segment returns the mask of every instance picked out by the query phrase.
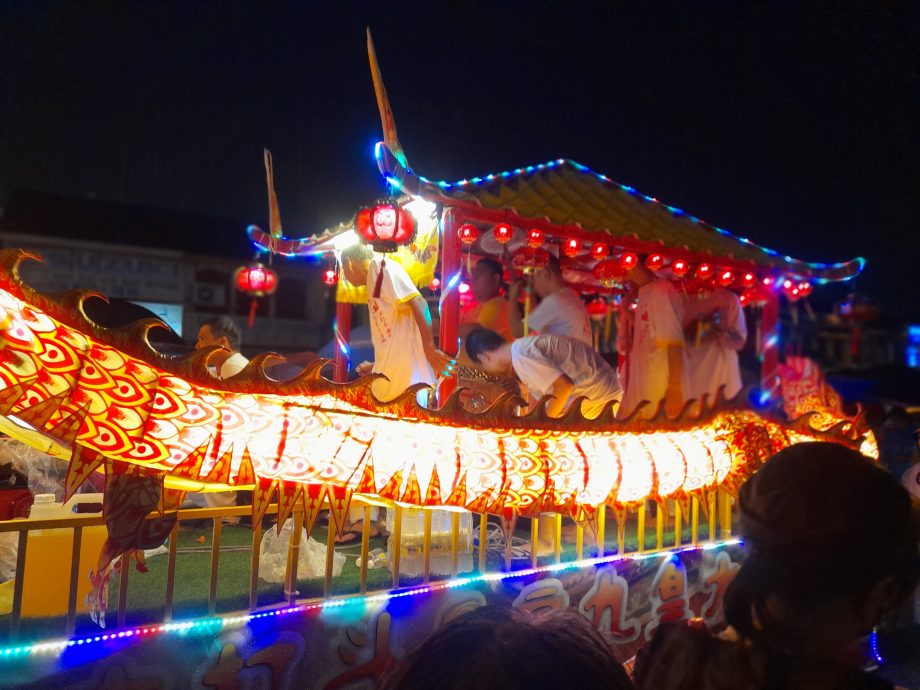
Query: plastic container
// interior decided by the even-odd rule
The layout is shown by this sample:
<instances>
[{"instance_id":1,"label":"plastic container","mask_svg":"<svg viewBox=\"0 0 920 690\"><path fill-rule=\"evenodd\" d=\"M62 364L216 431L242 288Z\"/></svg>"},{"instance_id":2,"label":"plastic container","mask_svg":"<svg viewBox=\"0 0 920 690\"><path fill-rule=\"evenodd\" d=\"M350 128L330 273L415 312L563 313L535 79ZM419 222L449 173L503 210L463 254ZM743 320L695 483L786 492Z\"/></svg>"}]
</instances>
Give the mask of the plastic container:
<instances>
[{"instance_id":1,"label":"plastic container","mask_svg":"<svg viewBox=\"0 0 920 690\"><path fill-rule=\"evenodd\" d=\"M422 509L403 508L400 544L401 548L399 568L400 574L409 577L420 577L423 573L424 515L426 511ZM431 517L430 575L449 575L451 571L451 527L453 511L441 510L429 510ZM458 565L458 573L473 571L472 532L472 513L462 511L459 515ZM386 524L387 530L390 534L387 545L387 559L393 564L394 533L395 510L387 510Z\"/></svg>"},{"instance_id":2,"label":"plastic container","mask_svg":"<svg viewBox=\"0 0 920 690\"><path fill-rule=\"evenodd\" d=\"M74 529L70 528L30 530L26 554L22 607L22 616L27 617L66 615L68 606ZM74 517L78 510L82 514L102 514L103 494L77 494L65 504L55 502L53 494L37 494L29 516L28 521ZM77 611L82 611L85 598L91 588L88 576L90 570L95 570L102 547L107 537L107 531L104 525L90 527L83 527L77 584Z\"/></svg>"}]
</instances>

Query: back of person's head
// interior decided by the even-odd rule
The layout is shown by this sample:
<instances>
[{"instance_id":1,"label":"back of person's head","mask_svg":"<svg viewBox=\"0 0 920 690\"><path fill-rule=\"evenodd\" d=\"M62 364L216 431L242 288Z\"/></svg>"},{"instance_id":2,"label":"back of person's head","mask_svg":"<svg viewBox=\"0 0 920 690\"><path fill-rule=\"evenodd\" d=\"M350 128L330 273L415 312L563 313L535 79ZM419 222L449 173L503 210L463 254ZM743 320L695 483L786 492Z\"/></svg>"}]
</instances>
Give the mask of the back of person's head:
<instances>
[{"instance_id":1,"label":"back of person's head","mask_svg":"<svg viewBox=\"0 0 920 690\"><path fill-rule=\"evenodd\" d=\"M364 244L360 243L355 243L342 250L340 257L341 262L344 263L346 260L358 262L369 261L373 259L373 252L371 248Z\"/></svg>"},{"instance_id":2,"label":"back of person's head","mask_svg":"<svg viewBox=\"0 0 920 690\"><path fill-rule=\"evenodd\" d=\"M226 338L229 349L235 351L239 351L242 340L242 331L235 321L230 316L221 316L210 319L201 326L207 326L213 339Z\"/></svg>"},{"instance_id":3,"label":"back of person's head","mask_svg":"<svg viewBox=\"0 0 920 690\"><path fill-rule=\"evenodd\" d=\"M499 334L492 330L484 328L474 328L467 336L465 342L465 346L467 354L471 361L478 364L480 363L480 355L486 352L494 351L506 343L505 339Z\"/></svg>"},{"instance_id":4,"label":"back of person's head","mask_svg":"<svg viewBox=\"0 0 920 690\"><path fill-rule=\"evenodd\" d=\"M535 690L567 688L608 688L614 690L628 690L633 686L608 644L583 616L569 611L544 614L530 614L496 606L487 606L463 615L439 630L408 655L383 684L389 690L481 690L491 688L506 690Z\"/></svg>"},{"instance_id":5,"label":"back of person's head","mask_svg":"<svg viewBox=\"0 0 920 690\"><path fill-rule=\"evenodd\" d=\"M804 443L791 446L772 456L743 486L739 495L741 530L750 553L725 594L725 612L728 622L748 639L762 639L791 651L818 628L833 642L842 642L845 634L861 635L911 592L918 580L920 523L908 493L885 471L860 453L834 443ZM839 619L860 630L833 630L829 621L839 613Z\"/></svg>"}]
</instances>

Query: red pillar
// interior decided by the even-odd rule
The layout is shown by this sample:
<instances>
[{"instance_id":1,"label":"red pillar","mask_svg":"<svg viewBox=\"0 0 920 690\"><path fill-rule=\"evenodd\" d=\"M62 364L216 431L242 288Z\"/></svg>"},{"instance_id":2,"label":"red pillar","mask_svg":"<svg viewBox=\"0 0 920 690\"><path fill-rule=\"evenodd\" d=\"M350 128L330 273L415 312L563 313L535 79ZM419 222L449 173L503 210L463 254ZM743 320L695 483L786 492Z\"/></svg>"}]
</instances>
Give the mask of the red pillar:
<instances>
[{"instance_id":1,"label":"red pillar","mask_svg":"<svg viewBox=\"0 0 920 690\"><path fill-rule=\"evenodd\" d=\"M348 348L350 340L352 305L346 302L336 302L336 316L334 330L335 349L334 354L334 372L333 377L336 382L346 382L348 378L348 370L349 358L343 348Z\"/></svg>"},{"instance_id":2,"label":"red pillar","mask_svg":"<svg viewBox=\"0 0 920 690\"><path fill-rule=\"evenodd\" d=\"M460 305L459 274L462 269L462 248L457 232L459 221L453 208L448 206L443 212L441 234L441 280L442 292L439 309L440 322L439 341L439 348L446 353L455 357L459 354L459 311ZM457 384L455 376L441 382L438 393L441 403L456 388Z\"/></svg>"},{"instance_id":3,"label":"red pillar","mask_svg":"<svg viewBox=\"0 0 920 690\"><path fill-rule=\"evenodd\" d=\"M760 347L762 368L761 373L762 404L771 404L779 394L779 376L778 372L779 356L779 301L778 294L773 290L767 290L767 298L762 310L761 342Z\"/></svg>"}]
</instances>

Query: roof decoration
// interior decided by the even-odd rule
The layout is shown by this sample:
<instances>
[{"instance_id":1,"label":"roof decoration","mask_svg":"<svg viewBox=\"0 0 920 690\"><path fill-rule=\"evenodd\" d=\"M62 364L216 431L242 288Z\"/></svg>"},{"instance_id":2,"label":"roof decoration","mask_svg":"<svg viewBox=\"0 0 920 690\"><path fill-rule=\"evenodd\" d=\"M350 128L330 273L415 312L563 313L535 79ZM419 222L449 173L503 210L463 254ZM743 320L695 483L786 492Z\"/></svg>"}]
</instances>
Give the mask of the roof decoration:
<instances>
[{"instance_id":1,"label":"roof decoration","mask_svg":"<svg viewBox=\"0 0 920 690\"><path fill-rule=\"evenodd\" d=\"M494 222L501 218L524 227L534 226L561 240L571 238L610 242L625 249L647 253L669 248L671 254L699 262L719 258L731 261L740 268L770 268L798 278L827 282L852 278L862 270L865 262L862 258L840 263L806 262L756 244L749 239L712 225L680 209L666 204L568 159L558 159L545 163L453 182L431 180L404 168L381 142L375 150L378 166L388 182L404 191L439 203L464 206L472 214ZM494 213L477 214L478 210ZM503 217L493 212L505 212Z\"/></svg>"}]
</instances>

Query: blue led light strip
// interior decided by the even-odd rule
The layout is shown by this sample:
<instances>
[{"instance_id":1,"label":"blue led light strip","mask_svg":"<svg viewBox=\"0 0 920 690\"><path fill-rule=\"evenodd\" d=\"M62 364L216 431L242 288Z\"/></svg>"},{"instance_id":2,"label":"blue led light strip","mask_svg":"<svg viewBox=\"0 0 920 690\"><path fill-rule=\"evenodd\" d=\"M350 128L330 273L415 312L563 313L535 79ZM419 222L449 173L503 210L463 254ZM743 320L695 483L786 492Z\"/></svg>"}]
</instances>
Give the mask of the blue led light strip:
<instances>
[{"instance_id":1,"label":"blue led light strip","mask_svg":"<svg viewBox=\"0 0 920 690\"><path fill-rule=\"evenodd\" d=\"M803 265L816 270L837 270L845 267L847 263L834 263L808 262L781 254L775 250L759 245L746 238L706 222L680 209L661 202L656 198L645 195L630 186L619 183L606 176L572 160L559 158L542 164L528 166L495 174L452 182L431 180L420 175L417 176L421 181L445 190L464 187L473 184L479 185L493 181L555 168L567 164L580 172L591 175L606 184L617 187L624 192L655 204L675 216L683 217L706 229L754 248L771 257L782 260L789 264ZM866 262L861 257L854 260L859 264L858 275ZM824 278L817 282L827 282Z\"/></svg>"},{"instance_id":2,"label":"blue led light strip","mask_svg":"<svg viewBox=\"0 0 920 690\"><path fill-rule=\"evenodd\" d=\"M254 620L380 602L458 588L480 583L493 582L599 566L622 561L639 561L662 558L671 558L683 553L718 549L743 543L741 539L733 538L725 540L681 547L670 550L607 556L506 572L498 572L451 580L400 590L393 590L370 595L346 597L233 616L201 618L180 622L143 626L105 634L0 648L0 660L23 657L28 655L61 652L68 648L143 637L164 633L215 632L224 628L248 623Z\"/></svg>"}]
</instances>

